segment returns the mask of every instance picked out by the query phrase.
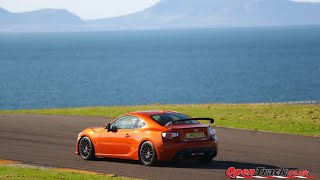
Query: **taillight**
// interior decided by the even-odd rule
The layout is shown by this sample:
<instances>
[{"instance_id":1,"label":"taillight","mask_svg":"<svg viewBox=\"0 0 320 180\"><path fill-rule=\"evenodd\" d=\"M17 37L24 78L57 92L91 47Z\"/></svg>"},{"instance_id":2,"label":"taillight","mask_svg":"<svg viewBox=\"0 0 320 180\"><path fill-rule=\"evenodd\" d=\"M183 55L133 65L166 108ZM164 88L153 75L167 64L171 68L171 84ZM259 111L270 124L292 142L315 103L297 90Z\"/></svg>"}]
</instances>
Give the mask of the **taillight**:
<instances>
[{"instance_id":1,"label":"taillight","mask_svg":"<svg viewBox=\"0 0 320 180\"><path fill-rule=\"evenodd\" d=\"M210 135L215 135L216 133L215 129L214 129L211 127L209 127L209 131Z\"/></svg>"},{"instance_id":2,"label":"taillight","mask_svg":"<svg viewBox=\"0 0 320 180\"><path fill-rule=\"evenodd\" d=\"M214 129L211 127L209 127L209 133L211 137L214 142L217 142L218 139L216 133L215 129Z\"/></svg>"},{"instance_id":3,"label":"taillight","mask_svg":"<svg viewBox=\"0 0 320 180\"><path fill-rule=\"evenodd\" d=\"M179 135L179 133L173 132L164 132L162 133L162 137L163 137L167 139L171 139L175 137L178 137Z\"/></svg>"}]
</instances>

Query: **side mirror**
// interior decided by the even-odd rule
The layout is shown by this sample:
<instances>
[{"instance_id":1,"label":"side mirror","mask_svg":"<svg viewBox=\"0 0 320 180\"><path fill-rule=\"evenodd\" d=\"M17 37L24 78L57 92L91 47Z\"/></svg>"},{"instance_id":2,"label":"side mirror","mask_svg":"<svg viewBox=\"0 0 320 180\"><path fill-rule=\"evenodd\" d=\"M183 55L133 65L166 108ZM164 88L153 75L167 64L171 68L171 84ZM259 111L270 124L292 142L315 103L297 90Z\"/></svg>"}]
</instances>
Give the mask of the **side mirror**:
<instances>
[{"instance_id":1,"label":"side mirror","mask_svg":"<svg viewBox=\"0 0 320 180\"><path fill-rule=\"evenodd\" d=\"M111 124L109 122L106 126L107 131L110 132L111 131L110 126L111 128Z\"/></svg>"},{"instance_id":2,"label":"side mirror","mask_svg":"<svg viewBox=\"0 0 320 180\"><path fill-rule=\"evenodd\" d=\"M106 126L107 131L110 132L117 132L118 130L119 129L115 126L111 126L111 125L109 122Z\"/></svg>"}]
</instances>

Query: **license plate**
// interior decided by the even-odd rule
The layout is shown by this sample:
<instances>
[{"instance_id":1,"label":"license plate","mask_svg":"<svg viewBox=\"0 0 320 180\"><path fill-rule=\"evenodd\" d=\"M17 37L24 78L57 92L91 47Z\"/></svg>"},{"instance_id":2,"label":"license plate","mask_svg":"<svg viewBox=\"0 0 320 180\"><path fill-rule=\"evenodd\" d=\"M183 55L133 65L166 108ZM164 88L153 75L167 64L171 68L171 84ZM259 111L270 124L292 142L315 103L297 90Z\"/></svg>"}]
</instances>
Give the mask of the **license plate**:
<instances>
[{"instance_id":1,"label":"license plate","mask_svg":"<svg viewBox=\"0 0 320 180\"><path fill-rule=\"evenodd\" d=\"M186 133L186 138L203 138L204 136L204 132L197 132L193 133Z\"/></svg>"}]
</instances>

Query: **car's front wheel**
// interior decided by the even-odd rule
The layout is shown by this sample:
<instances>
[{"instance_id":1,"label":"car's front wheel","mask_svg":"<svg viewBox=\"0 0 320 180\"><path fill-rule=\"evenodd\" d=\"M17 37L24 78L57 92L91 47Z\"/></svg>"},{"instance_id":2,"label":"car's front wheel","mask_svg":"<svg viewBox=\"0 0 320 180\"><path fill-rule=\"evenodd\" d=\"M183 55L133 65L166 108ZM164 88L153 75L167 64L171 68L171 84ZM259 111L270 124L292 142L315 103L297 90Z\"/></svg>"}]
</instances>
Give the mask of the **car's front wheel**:
<instances>
[{"instance_id":1,"label":"car's front wheel","mask_svg":"<svg viewBox=\"0 0 320 180\"><path fill-rule=\"evenodd\" d=\"M157 159L156 151L152 143L148 141L145 141L141 146L139 150L140 162L141 160L142 164L149 166L154 166L156 165L158 160Z\"/></svg>"},{"instance_id":2,"label":"car's front wheel","mask_svg":"<svg viewBox=\"0 0 320 180\"><path fill-rule=\"evenodd\" d=\"M96 158L95 154L94 147L90 139L91 138L85 137L84 137L80 140L79 145L79 153L84 160L94 160Z\"/></svg>"}]
</instances>

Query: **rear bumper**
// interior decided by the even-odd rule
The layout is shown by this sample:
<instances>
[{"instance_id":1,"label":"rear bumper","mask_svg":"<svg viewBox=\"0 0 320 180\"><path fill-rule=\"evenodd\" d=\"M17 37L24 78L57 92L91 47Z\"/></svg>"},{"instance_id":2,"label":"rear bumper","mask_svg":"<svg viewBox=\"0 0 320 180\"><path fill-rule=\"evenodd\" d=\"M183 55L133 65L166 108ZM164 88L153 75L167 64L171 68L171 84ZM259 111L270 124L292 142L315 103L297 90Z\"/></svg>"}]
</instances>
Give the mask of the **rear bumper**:
<instances>
[{"instance_id":1,"label":"rear bumper","mask_svg":"<svg viewBox=\"0 0 320 180\"><path fill-rule=\"evenodd\" d=\"M206 156L210 156L215 157L217 154L217 149L215 148L209 148L205 147L207 148L187 148L180 151L176 153L174 159L179 159L177 160L184 159L188 159L196 157Z\"/></svg>"},{"instance_id":2,"label":"rear bumper","mask_svg":"<svg viewBox=\"0 0 320 180\"><path fill-rule=\"evenodd\" d=\"M170 161L176 159L186 159L201 156L211 155L216 156L218 152L218 143L213 141L202 141L198 142L193 142L173 143L164 143L160 145L157 146L157 150L158 160L161 161Z\"/></svg>"}]
</instances>

